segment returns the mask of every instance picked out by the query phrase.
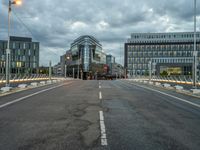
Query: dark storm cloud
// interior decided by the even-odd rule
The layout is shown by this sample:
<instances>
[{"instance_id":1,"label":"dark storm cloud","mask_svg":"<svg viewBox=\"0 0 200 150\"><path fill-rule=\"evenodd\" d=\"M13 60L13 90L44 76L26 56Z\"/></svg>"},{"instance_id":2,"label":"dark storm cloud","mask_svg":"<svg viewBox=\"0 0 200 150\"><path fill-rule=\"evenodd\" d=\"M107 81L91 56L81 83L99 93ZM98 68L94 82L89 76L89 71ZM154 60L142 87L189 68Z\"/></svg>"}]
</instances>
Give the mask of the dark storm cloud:
<instances>
[{"instance_id":1,"label":"dark storm cloud","mask_svg":"<svg viewBox=\"0 0 200 150\"><path fill-rule=\"evenodd\" d=\"M96 37L102 44L106 52L113 54L117 57L118 62L120 62L122 53L123 44L132 32L158 32L181 31L189 31L193 30L193 1L189 0L139 0L95 0L89 0L85 1L81 0L61 0L57 1L47 0L23 0L23 6L13 6L13 9L16 13L26 25L32 33L32 34L17 20L15 15L12 13L12 21L11 32L13 35L26 36L32 36L34 40L41 42L41 64L47 64L48 60L52 60L56 64L59 60L59 56L69 49L71 43L76 38L81 35L87 34ZM2 0L3 5L0 6L1 13L0 14L0 35L1 39L6 39L7 33L7 0ZM198 15L200 16L200 1L198 1L197 6ZM198 30L199 28L199 22L198 24Z\"/></svg>"}]
</instances>

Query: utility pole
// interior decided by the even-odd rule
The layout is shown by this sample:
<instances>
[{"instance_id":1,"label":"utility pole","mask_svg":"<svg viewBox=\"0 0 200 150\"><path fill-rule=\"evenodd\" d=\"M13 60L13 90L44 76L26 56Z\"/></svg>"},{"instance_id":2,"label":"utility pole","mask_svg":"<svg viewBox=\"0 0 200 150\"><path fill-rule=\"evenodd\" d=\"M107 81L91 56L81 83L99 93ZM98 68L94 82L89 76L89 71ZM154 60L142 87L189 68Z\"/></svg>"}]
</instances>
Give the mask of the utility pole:
<instances>
[{"instance_id":1,"label":"utility pole","mask_svg":"<svg viewBox=\"0 0 200 150\"><path fill-rule=\"evenodd\" d=\"M73 70L73 80L75 76L74 75L74 67Z\"/></svg>"},{"instance_id":2,"label":"utility pole","mask_svg":"<svg viewBox=\"0 0 200 150\"><path fill-rule=\"evenodd\" d=\"M194 0L194 47L193 62L193 84L194 88L197 88L197 58L196 43L196 0Z\"/></svg>"},{"instance_id":3,"label":"utility pole","mask_svg":"<svg viewBox=\"0 0 200 150\"><path fill-rule=\"evenodd\" d=\"M13 5L21 5L22 1L21 3L21 0L15 0L13 1L9 0L8 13L8 39L6 53L6 87L9 87L10 85L10 70L11 62L10 57L11 59L10 54L11 56L10 47L10 24L11 10L12 10L11 7Z\"/></svg>"},{"instance_id":4,"label":"utility pole","mask_svg":"<svg viewBox=\"0 0 200 150\"><path fill-rule=\"evenodd\" d=\"M67 65L65 63L65 79L67 76Z\"/></svg>"},{"instance_id":5,"label":"utility pole","mask_svg":"<svg viewBox=\"0 0 200 150\"><path fill-rule=\"evenodd\" d=\"M150 60L149 63L149 81L151 81L152 77L152 60Z\"/></svg>"},{"instance_id":6,"label":"utility pole","mask_svg":"<svg viewBox=\"0 0 200 150\"><path fill-rule=\"evenodd\" d=\"M51 68L51 61L49 61L49 80L51 80L52 73Z\"/></svg>"},{"instance_id":7,"label":"utility pole","mask_svg":"<svg viewBox=\"0 0 200 150\"><path fill-rule=\"evenodd\" d=\"M11 1L9 1L8 16L8 39L6 53L6 87L9 87L10 85L10 22L11 8Z\"/></svg>"}]
</instances>

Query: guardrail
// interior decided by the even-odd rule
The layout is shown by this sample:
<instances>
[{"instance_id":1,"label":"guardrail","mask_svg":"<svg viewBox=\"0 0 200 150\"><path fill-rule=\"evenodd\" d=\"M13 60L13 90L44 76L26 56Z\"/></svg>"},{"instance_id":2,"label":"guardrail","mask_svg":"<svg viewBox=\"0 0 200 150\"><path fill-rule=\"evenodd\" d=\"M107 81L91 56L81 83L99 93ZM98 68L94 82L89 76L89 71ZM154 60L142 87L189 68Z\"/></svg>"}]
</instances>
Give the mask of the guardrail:
<instances>
[{"instance_id":1,"label":"guardrail","mask_svg":"<svg viewBox=\"0 0 200 150\"><path fill-rule=\"evenodd\" d=\"M164 82L174 83L181 84L188 84L192 85L193 83L193 81L192 76L152 76L151 81ZM134 79L145 80L149 80L151 79L147 76L134 76L136 77L132 77L128 79ZM197 85L200 85L200 80L197 80Z\"/></svg>"},{"instance_id":2,"label":"guardrail","mask_svg":"<svg viewBox=\"0 0 200 150\"><path fill-rule=\"evenodd\" d=\"M29 81L44 80L48 80L49 78L49 76L44 74L37 74L25 75L15 74L11 74L10 77L10 82L13 83L18 82ZM0 83L6 83L6 76L4 75L0 75ZM59 79L64 77L56 76L52 76L51 79Z\"/></svg>"}]
</instances>

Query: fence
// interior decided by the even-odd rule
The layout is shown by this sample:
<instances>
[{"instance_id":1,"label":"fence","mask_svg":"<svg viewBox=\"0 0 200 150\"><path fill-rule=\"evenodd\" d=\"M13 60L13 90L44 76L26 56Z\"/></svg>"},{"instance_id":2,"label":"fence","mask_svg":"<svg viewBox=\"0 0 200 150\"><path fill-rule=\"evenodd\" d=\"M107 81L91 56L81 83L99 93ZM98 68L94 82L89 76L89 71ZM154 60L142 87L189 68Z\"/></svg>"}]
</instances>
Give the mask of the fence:
<instances>
[{"instance_id":1,"label":"fence","mask_svg":"<svg viewBox=\"0 0 200 150\"><path fill-rule=\"evenodd\" d=\"M10 80L11 84L13 82L18 82L29 81L44 80L48 80L49 78L49 76L45 74L37 74L25 75L15 74L11 74L10 76ZM4 83L6 82L6 78L5 74L0 74L0 83ZM53 76L52 79L63 78L61 77Z\"/></svg>"},{"instance_id":2,"label":"fence","mask_svg":"<svg viewBox=\"0 0 200 150\"><path fill-rule=\"evenodd\" d=\"M187 84L193 84L193 81L192 76L152 76L151 81L166 82L172 83ZM149 76L135 76L131 78L130 79L148 80L150 80ZM198 78L197 83L199 86L200 84L199 80L200 81Z\"/></svg>"}]
</instances>

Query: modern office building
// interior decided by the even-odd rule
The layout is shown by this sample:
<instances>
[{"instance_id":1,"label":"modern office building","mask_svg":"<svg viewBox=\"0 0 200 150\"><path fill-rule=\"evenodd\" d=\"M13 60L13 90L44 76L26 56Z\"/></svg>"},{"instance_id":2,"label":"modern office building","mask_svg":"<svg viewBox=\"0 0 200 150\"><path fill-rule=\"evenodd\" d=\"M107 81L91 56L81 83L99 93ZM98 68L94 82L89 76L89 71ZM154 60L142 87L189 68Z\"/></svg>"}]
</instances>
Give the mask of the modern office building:
<instances>
[{"instance_id":1,"label":"modern office building","mask_svg":"<svg viewBox=\"0 0 200 150\"><path fill-rule=\"evenodd\" d=\"M152 69L154 73L158 75L167 72L168 75L191 75L192 71L194 44L194 32L178 32L180 33L174 32L176 33L135 33L131 34L131 38L127 40L125 44L124 65L128 72L129 76L138 75L143 75L148 74L151 63L153 69ZM197 43L198 59L198 63L200 60L200 31L197 34Z\"/></svg>"},{"instance_id":2,"label":"modern office building","mask_svg":"<svg viewBox=\"0 0 200 150\"><path fill-rule=\"evenodd\" d=\"M61 68L61 63L59 63L53 66L53 74L57 76L61 76L62 75Z\"/></svg>"},{"instance_id":3,"label":"modern office building","mask_svg":"<svg viewBox=\"0 0 200 150\"><path fill-rule=\"evenodd\" d=\"M39 42L32 42L32 38L22 37L17 37L11 36L10 39L11 60L10 69L11 73L16 74L34 74L38 72L39 64ZM7 41L5 40L0 40L0 74L5 74L6 66L6 57Z\"/></svg>"},{"instance_id":4,"label":"modern office building","mask_svg":"<svg viewBox=\"0 0 200 150\"><path fill-rule=\"evenodd\" d=\"M80 78L87 79L89 75L90 76L94 75L94 74L99 71L104 67L101 65L106 64L106 54L103 52L102 47L102 46L99 41L92 36L85 35L76 39L71 45L71 46L70 50L67 51L65 55L61 56L61 67L63 71L62 72L66 71L64 66L66 63L67 75L70 71L70 75L74 72L76 78L77 76Z\"/></svg>"},{"instance_id":5,"label":"modern office building","mask_svg":"<svg viewBox=\"0 0 200 150\"><path fill-rule=\"evenodd\" d=\"M111 55L106 55L106 64L108 65L109 69L108 73L110 74L114 74L113 73L112 71L113 71L112 67L113 69L113 64L115 64L115 57Z\"/></svg>"}]
</instances>

